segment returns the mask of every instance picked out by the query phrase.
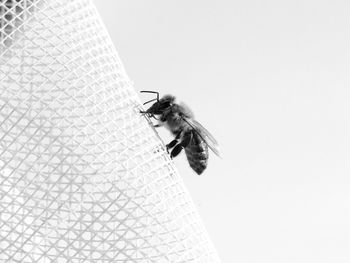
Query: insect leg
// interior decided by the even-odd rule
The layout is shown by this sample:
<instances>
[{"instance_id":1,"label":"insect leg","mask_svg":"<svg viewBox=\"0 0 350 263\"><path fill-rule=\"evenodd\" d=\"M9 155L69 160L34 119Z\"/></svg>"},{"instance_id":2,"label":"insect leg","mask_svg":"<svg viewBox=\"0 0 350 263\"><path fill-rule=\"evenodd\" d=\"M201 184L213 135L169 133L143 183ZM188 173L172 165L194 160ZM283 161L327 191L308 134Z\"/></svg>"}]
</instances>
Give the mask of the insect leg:
<instances>
[{"instance_id":1,"label":"insect leg","mask_svg":"<svg viewBox=\"0 0 350 263\"><path fill-rule=\"evenodd\" d=\"M168 151L168 150L174 147L178 142L178 140L174 139L174 140L170 142L170 143L166 145L167 153Z\"/></svg>"},{"instance_id":2,"label":"insect leg","mask_svg":"<svg viewBox=\"0 0 350 263\"><path fill-rule=\"evenodd\" d=\"M160 119L156 118L154 114L151 114L150 117L154 118L154 119L158 120Z\"/></svg>"},{"instance_id":3,"label":"insect leg","mask_svg":"<svg viewBox=\"0 0 350 263\"><path fill-rule=\"evenodd\" d=\"M144 115L147 115L147 117L157 119L155 120L159 120L160 119L156 118L154 114L147 111L144 111L140 110L139 112Z\"/></svg>"},{"instance_id":4,"label":"insect leg","mask_svg":"<svg viewBox=\"0 0 350 263\"><path fill-rule=\"evenodd\" d=\"M171 159L175 157L181 152L183 148L181 144L177 144L172 151L171 150L170 157Z\"/></svg>"},{"instance_id":5,"label":"insect leg","mask_svg":"<svg viewBox=\"0 0 350 263\"><path fill-rule=\"evenodd\" d=\"M179 139L181 135L181 131L176 135L175 139L168 144L167 143L166 148L168 153L168 150L172 148L178 143L178 139Z\"/></svg>"},{"instance_id":6,"label":"insect leg","mask_svg":"<svg viewBox=\"0 0 350 263\"><path fill-rule=\"evenodd\" d=\"M191 132L187 132L183 137L181 142L174 147L174 148L171 152L170 156L171 158L175 157L181 152L183 148L187 147L192 139L193 136L192 131Z\"/></svg>"}]
</instances>

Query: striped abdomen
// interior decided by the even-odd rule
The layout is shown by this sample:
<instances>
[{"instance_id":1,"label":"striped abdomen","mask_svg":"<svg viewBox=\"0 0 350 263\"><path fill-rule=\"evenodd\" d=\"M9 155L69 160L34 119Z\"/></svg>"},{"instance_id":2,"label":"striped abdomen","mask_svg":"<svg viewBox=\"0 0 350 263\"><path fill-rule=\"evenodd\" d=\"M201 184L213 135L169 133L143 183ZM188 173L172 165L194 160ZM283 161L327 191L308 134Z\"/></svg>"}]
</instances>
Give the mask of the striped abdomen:
<instances>
[{"instance_id":1,"label":"striped abdomen","mask_svg":"<svg viewBox=\"0 0 350 263\"><path fill-rule=\"evenodd\" d=\"M192 169L198 174L200 174L206 169L208 161L208 147L204 140L199 136L197 132L193 132L193 136L191 141L187 147L185 148L185 152L189 163Z\"/></svg>"}]
</instances>

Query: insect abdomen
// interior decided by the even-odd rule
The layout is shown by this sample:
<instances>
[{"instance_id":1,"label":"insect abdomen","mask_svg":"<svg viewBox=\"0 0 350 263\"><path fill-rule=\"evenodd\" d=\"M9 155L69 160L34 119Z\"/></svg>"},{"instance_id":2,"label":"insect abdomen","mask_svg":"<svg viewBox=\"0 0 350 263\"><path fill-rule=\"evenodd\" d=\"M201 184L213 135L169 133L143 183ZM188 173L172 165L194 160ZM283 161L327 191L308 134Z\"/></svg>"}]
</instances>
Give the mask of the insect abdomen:
<instances>
[{"instance_id":1,"label":"insect abdomen","mask_svg":"<svg viewBox=\"0 0 350 263\"><path fill-rule=\"evenodd\" d=\"M208 161L208 147L204 140L195 132L194 131L193 136L193 137L191 141L187 147L185 148L185 152L189 163L192 169L199 175L206 169Z\"/></svg>"}]
</instances>

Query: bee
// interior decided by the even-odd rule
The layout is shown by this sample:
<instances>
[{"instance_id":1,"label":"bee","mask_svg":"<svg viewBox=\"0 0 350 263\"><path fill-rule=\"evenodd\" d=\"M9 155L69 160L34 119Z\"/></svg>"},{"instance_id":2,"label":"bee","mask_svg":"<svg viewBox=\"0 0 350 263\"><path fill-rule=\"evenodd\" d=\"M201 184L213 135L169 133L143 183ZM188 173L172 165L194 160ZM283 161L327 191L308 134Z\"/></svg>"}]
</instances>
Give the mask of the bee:
<instances>
[{"instance_id":1,"label":"bee","mask_svg":"<svg viewBox=\"0 0 350 263\"><path fill-rule=\"evenodd\" d=\"M158 119L158 124L153 127L158 127L165 126L176 138L166 145L167 151L171 150L170 155L171 159L175 157L184 149L190 166L199 176L207 168L209 153L208 148L210 148L215 154L219 156L218 143L214 138L199 122L195 120L192 111L183 103L179 104L176 102L176 98L172 95L165 95L161 98L159 98L159 93L154 91L141 91L141 93L153 93L157 95L157 97L144 103L143 105L156 101L154 104L145 111L140 111L140 113L152 118Z\"/></svg>"}]
</instances>

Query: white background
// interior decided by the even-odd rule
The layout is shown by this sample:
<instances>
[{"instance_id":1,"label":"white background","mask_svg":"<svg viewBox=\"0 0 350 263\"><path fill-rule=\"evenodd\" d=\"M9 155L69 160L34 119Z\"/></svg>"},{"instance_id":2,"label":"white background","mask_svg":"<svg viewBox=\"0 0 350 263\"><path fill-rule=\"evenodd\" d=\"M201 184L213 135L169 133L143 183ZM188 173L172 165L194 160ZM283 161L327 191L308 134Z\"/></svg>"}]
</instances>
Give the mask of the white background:
<instances>
[{"instance_id":1,"label":"white background","mask_svg":"<svg viewBox=\"0 0 350 263\"><path fill-rule=\"evenodd\" d=\"M138 90L155 90L163 94L172 93L192 108L198 120L212 132L220 143L223 161L211 154L207 171L201 176L195 175L190 169L183 154L175 162L195 202L223 262L251 263L310 262L350 262L350 62L350 1L300 0L293 1L267 0L228 1L184 0L94 0L129 75ZM141 95L143 101L150 99L150 95ZM167 132L162 132L163 139L168 140Z\"/></svg>"}]
</instances>

